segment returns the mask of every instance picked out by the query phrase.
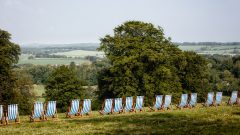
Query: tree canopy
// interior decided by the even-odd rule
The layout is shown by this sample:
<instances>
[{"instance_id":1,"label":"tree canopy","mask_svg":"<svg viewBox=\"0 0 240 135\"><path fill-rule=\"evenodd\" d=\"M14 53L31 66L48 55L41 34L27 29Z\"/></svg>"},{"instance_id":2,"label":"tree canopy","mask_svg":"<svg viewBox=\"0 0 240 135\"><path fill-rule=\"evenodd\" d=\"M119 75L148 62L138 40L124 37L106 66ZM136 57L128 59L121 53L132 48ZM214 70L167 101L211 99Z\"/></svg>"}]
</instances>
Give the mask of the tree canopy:
<instances>
[{"instance_id":1,"label":"tree canopy","mask_svg":"<svg viewBox=\"0 0 240 135\"><path fill-rule=\"evenodd\" d=\"M57 106L60 110L61 111L66 111L68 104L70 101L70 100L78 98L83 98L84 90L82 86L83 83L78 78L76 74L76 71L69 68L65 66L61 66L57 68L53 71L53 72L49 77L46 84L46 99L49 100L56 100L57 102Z\"/></svg>"},{"instance_id":2,"label":"tree canopy","mask_svg":"<svg viewBox=\"0 0 240 135\"><path fill-rule=\"evenodd\" d=\"M203 79L207 68L205 59L193 52L187 52L185 53L179 49L176 45L171 42L170 38L166 38L161 27L156 27L152 24L138 21L128 21L114 29L114 35L107 35L103 38L100 38L101 42L99 50L104 51L106 56L109 60L111 65L109 68L106 68L99 73L98 81L100 98L122 96L128 96L145 95L149 101L157 94L174 94L181 93L184 91L198 91L199 87L190 87L200 82L195 80ZM184 80L187 75L189 80L193 79L192 85ZM194 72L196 73L204 73L199 75L189 75Z\"/></svg>"},{"instance_id":3,"label":"tree canopy","mask_svg":"<svg viewBox=\"0 0 240 135\"><path fill-rule=\"evenodd\" d=\"M12 96L13 90L14 80L12 76L12 65L18 62L19 57L20 53L20 46L10 41L11 37L11 34L6 31L0 29L0 101L4 103L6 103L13 98Z\"/></svg>"}]
</instances>

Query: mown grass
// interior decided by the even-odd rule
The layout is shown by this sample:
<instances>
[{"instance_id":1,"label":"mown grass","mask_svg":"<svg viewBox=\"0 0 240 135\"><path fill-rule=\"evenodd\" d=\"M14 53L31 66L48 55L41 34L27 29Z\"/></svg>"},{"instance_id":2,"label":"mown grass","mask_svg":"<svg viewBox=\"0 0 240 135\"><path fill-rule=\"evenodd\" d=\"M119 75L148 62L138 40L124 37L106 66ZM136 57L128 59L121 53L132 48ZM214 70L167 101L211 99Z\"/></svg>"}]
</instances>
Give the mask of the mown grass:
<instances>
[{"instance_id":1,"label":"mown grass","mask_svg":"<svg viewBox=\"0 0 240 135\"><path fill-rule=\"evenodd\" d=\"M181 110L174 108L171 110L160 111L154 112L149 112L147 108L143 112L133 113L117 114L102 116L99 115L97 111L94 111L91 116L85 116L81 118L77 118L67 119L63 113L59 114L58 120L52 121L52 120L41 122L30 123L28 117L29 116L21 116L21 124L15 125L4 126L0 127L0 134L60 134L66 135L89 134L240 134L240 106L226 106L210 107L206 108L198 105L198 107L191 109L183 109Z\"/></svg>"}]
</instances>

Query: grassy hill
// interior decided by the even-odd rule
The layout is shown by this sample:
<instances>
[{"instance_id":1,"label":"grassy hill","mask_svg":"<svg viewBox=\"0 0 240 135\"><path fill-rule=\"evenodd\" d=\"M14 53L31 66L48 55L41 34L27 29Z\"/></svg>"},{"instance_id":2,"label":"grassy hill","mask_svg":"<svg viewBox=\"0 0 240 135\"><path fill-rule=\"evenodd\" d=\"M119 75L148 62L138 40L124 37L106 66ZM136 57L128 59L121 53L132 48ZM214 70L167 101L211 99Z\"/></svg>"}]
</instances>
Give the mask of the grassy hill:
<instances>
[{"instance_id":1,"label":"grassy hill","mask_svg":"<svg viewBox=\"0 0 240 135\"><path fill-rule=\"evenodd\" d=\"M186 134L240 134L240 106L226 106L226 105L215 107L204 108L199 105L195 109L170 110L154 112L148 112L148 108L145 108L144 112L134 113L116 114L112 115L100 116L98 112L94 111L91 116L86 116L79 118L66 119L64 114L59 114L59 119L54 121L50 120L50 121L30 123L28 116L21 116L21 124L17 125L13 125L0 127L0 133L4 135L7 134L59 134L63 135L92 134Z\"/></svg>"}]
</instances>

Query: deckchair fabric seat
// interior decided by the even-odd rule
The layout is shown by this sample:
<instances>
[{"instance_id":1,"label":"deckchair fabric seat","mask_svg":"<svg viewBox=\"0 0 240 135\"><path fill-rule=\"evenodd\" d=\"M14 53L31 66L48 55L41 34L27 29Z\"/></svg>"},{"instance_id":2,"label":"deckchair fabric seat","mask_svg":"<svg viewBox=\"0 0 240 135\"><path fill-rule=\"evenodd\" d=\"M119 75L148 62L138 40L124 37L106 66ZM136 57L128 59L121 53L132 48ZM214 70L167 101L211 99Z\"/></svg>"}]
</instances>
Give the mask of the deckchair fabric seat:
<instances>
[{"instance_id":1,"label":"deckchair fabric seat","mask_svg":"<svg viewBox=\"0 0 240 135\"><path fill-rule=\"evenodd\" d=\"M104 109L103 110L104 114L107 114L112 112L113 99L106 99L105 102Z\"/></svg>"},{"instance_id":2,"label":"deckchair fabric seat","mask_svg":"<svg viewBox=\"0 0 240 135\"><path fill-rule=\"evenodd\" d=\"M165 100L163 105L163 109L168 108L170 107L172 95L165 95Z\"/></svg>"},{"instance_id":3,"label":"deckchair fabric seat","mask_svg":"<svg viewBox=\"0 0 240 135\"><path fill-rule=\"evenodd\" d=\"M179 105L177 106L180 108L185 107L187 104L188 98L188 94L182 94L181 96L181 100Z\"/></svg>"},{"instance_id":4,"label":"deckchair fabric seat","mask_svg":"<svg viewBox=\"0 0 240 135\"><path fill-rule=\"evenodd\" d=\"M132 110L133 108L133 97L126 97L125 107L125 111L128 112Z\"/></svg>"},{"instance_id":5,"label":"deckchair fabric seat","mask_svg":"<svg viewBox=\"0 0 240 135\"><path fill-rule=\"evenodd\" d=\"M71 108L69 114L70 115L77 115L79 112L79 106L80 100L79 99L75 99L73 100L72 100L71 104Z\"/></svg>"},{"instance_id":6,"label":"deckchair fabric seat","mask_svg":"<svg viewBox=\"0 0 240 135\"><path fill-rule=\"evenodd\" d=\"M205 106L209 106L213 105L214 92L208 92L207 97L207 102L206 100Z\"/></svg>"},{"instance_id":7,"label":"deckchair fabric seat","mask_svg":"<svg viewBox=\"0 0 240 135\"><path fill-rule=\"evenodd\" d=\"M3 109L3 105L0 105L0 125L3 124L4 124L4 118Z\"/></svg>"},{"instance_id":8,"label":"deckchair fabric seat","mask_svg":"<svg viewBox=\"0 0 240 135\"><path fill-rule=\"evenodd\" d=\"M136 99L136 103L135 110L142 110L144 100L144 96L137 96Z\"/></svg>"},{"instance_id":9,"label":"deckchair fabric seat","mask_svg":"<svg viewBox=\"0 0 240 135\"><path fill-rule=\"evenodd\" d=\"M231 101L231 104L233 104L237 103L238 93L238 91L232 91L231 98L230 97Z\"/></svg>"},{"instance_id":10,"label":"deckchair fabric seat","mask_svg":"<svg viewBox=\"0 0 240 135\"><path fill-rule=\"evenodd\" d=\"M220 105L222 101L222 92L217 92L216 95L216 100L215 101L216 105Z\"/></svg>"},{"instance_id":11,"label":"deckchair fabric seat","mask_svg":"<svg viewBox=\"0 0 240 135\"><path fill-rule=\"evenodd\" d=\"M0 105L0 119L1 121L4 115L3 114L3 105Z\"/></svg>"},{"instance_id":12,"label":"deckchair fabric seat","mask_svg":"<svg viewBox=\"0 0 240 135\"><path fill-rule=\"evenodd\" d=\"M162 103L163 95L156 95L156 97L154 107L156 109L160 109L162 107Z\"/></svg>"},{"instance_id":13,"label":"deckchair fabric seat","mask_svg":"<svg viewBox=\"0 0 240 135\"><path fill-rule=\"evenodd\" d=\"M47 106L46 114L44 114L48 117L54 116L56 113L56 101L48 101Z\"/></svg>"},{"instance_id":14,"label":"deckchair fabric seat","mask_svg":"<svg viewBox=\"0 0 240 135\"><path fill-rule=\"evenodd\" d=\"M12 105L8 105L8 115L7 119L10 120L16 120L18 116L18 105L16 104L10 104Z\"/></svg>"},{"instance_id":15,"label":"deckchair fabric seat","mask_svg":"<svg viewBox=\"0 0 240 135\"><path fill-rule=\"evenodd\" d=\"M120 112L122 111L122 98L115 98L114 101L114 112L117 112L115 113Z\"/></svg>"},{"instance_id":16,"label":"deckchair fabric seat","mask_svg":"<svg viewBox=\"0 0 240 135\"><path fill-rule=\"evenodd\" d=\"M192 107L196 106L197 100L197 93L191 93L190 101L189 102L189 106Z\"/></svg>"},{"instance_id":17,"label":"deckchair fabric seat","mask_svg":"<svg viewBox=\"0 0 240 135\"><path fill-rule=\"evenodd\" d=\"M81 111L81 115L85 114L89 114L91 110L91 99L85 99L84 98L82 107Z\"/></svg>"},{"instance_id":18,"label":"deckchair fabric seat","mask_svg":"<svg viewBox=\"0 0 240 135\"><path fill-rule=\"evenodd\" d=\"M36 118L41 118L43 115L43 110L44 112L43 106L43 102L35 102L34 105L34 113L32 117L33 119Z\"/></svg>"}]
</instances>

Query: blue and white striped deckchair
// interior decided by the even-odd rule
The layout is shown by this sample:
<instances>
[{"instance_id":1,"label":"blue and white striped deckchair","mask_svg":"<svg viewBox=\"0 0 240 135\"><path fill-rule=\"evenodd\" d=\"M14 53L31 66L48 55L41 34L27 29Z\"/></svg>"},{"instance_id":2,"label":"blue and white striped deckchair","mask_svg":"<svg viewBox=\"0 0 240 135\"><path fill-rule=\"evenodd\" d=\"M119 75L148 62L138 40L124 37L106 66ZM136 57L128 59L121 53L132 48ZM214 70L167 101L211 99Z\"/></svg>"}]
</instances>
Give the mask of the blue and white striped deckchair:
<instances>
[{"instance_id":1,"label":"blue and white striped deckchair","mask_svg":"<svg viewBox=\"0 0 240 135\"><path fill-rule=\"evenodd\" d=\"M208 92L207 96L207 100L204 105L207 106L212 106L213 104L214 96L214 92Z\"/></svg>"},{"instance_id":2,"label":"blue and white striped deckchair","mask_svg":"<svg viewBox=\"0 0 240 135\"><path fill-rule=\"evenodd\" d=\"M57 118L59 116L57 116L56 101L49 101L48 100L46 109L45 114L45 118L47 121L47 117Z\"/></svg>"},{"instance_id":3,"label":"blue and white striped deckchair","mask_svg":"<svg viewBox=\"0 0 240 135\"><path fill-rule=\"evenodd\" d=\"M4 116L3 109L3 105L0 105L0 125L3 125L4 123Z\"/></svg>"},{"instance_id":4,"label":"blue and white striped deckchair","mask_svg":"<svg viewBox=\"0 0 240 135\"><path fill-rule=\"evenodd\" d=\"M170 108L172 95L165 95L165 98L164 103L162 107L162 109L169 109Z\"/></svg>"},{"instance_id":5,"label":"blue and white striped deckchair","mask_svg":"<svg viewBox=\"0 0 240 135\"><path fill-rule=\"evenodd\" d=\"M117 113L121 113L122 111L122 98L115 98L114 101L114 112Z\"/></svg>"},{"instance_id":6,"label":"blue and white striped deckchair","mask_svg":"<svg viewBox=\"0 0 240 135\"><path fill-rule=\"evenodd\" d=\"M156 110L157 108L157 110L161 109L163 101L162 102L163 98L163 95L156 95L155 100L154 106L149 108L152 110Z\"/></svg>"},{"instance_id":7,"label":"blue and white striped deckchair","mask_svg":"<svg viewBox=\"0 0 240 135\"><path fill-rule=\"evenodd\" d=\"M142 111L144 100L144 96L137 96L136 98L135 111L138 110Z\"/></svg>"},{"instance_id":8,"label":"blue and white striped deckchair","mask_svg":"<svg viewBox=\"0 0 240 135\"><path fill-rule=\"evenodd\" d=\"M237 104L238 102L238 91L232 91L231 96L228 103L230 105Z\"/></svg>"},{"instance_id":9,"label":"blue and white striped deckchair","mask_svg":"<svg viewBox=\"0 0 240 135\"><path fill-rule=\"evenodd\" d=\"M91 112L91 99L84 99L82 104L81 113L80 112L81 115L88 114L88 116Z\"/></svg>"},{"instance_id":10,"label":"blue and white striped deckchair","mask_svg":"<svg viewBox=\"0 0 240 135\"><path fill-rule=\"evenodd\" d=\"M176 107L180 108L183 108L187 106L188 96L188 94L182 94L181 96L181 100L178 106Z\"/></svg>"},{"instance_id":11,"label":"blue and white striped deckchair","mask_svg":"<svg viewBox=\"0 0 240 135\"><path fill-rule=\"evenodd\" d=\"M99 110L100 114L108 114L112 113L113 105L113 99L105 99L104 104L105 105L101 108L103 108L100 112Z\"/></svg>"},{"instance_id":12,"label":"blue and white striped deckchair","mask_svg":"<svg viewBox=\"0 0 240 135\"><path fill-rule=\"evenodd\" d=\"M197 93L191 93L190 100L188 104L189 107L191 108L196 106L197 100Z\"/></svg>"},{"instance_id":13,"label":"blue and white striped deckchair","mask_svg":"<svg viewBox=\"0 0 240 135\"><path fill-rule=\"evenodd\" d=\"M215 103L216 105L220 105L222 101L222 92L217 92L216 95Z\"/></svg>"},{"instance_id":14,"label":"blue and white striped deckchair","mask_svg":"<svg viewBox=\"0 0 240 135\"><path fill-rule=\"evenodd\" d=\"M125 112L128 112L133 110L133 97L126 97L125 106Z\"/></svg>"},{"instance_id":15,"label":"blue and white striped deckchair","mask_svg":"<svg viewBox=\"0 0 240 135\"><path fill-rule=\"evenodd\" d=\"M15 123L20 123L20 120L18 110L18 105L16 104L10 104L12 105L8 105L8 109L6 119L6 124L9 124L9 121L13 121L14 119Z\"/></svg>"},{"instance_id":16,"label":"blue and white striped deckchair","mask_svg":"<svg viewBox=\"0 0 240 135\"><path fill-rule=\"evenodd\" d=\"M71 105L69 106L68 111L66 114L66 117L77 116L79 115L79 111L80 101L79 99L75 99L71 101Z\"/></svg>"},{"instance_id":17,"label":"blue and white striped deckchair","mask_svg":"<svg viewBox=\"0 0 240 135\"><path fill-rule=\"evenodd\" d=\"M30 122L34 122L34 119L39 118L41 120L43 120L44 116L44 111L43 102L35 102L33 106L33 110L31 115L30 116Z\"/></svg>"}]
</instances>

